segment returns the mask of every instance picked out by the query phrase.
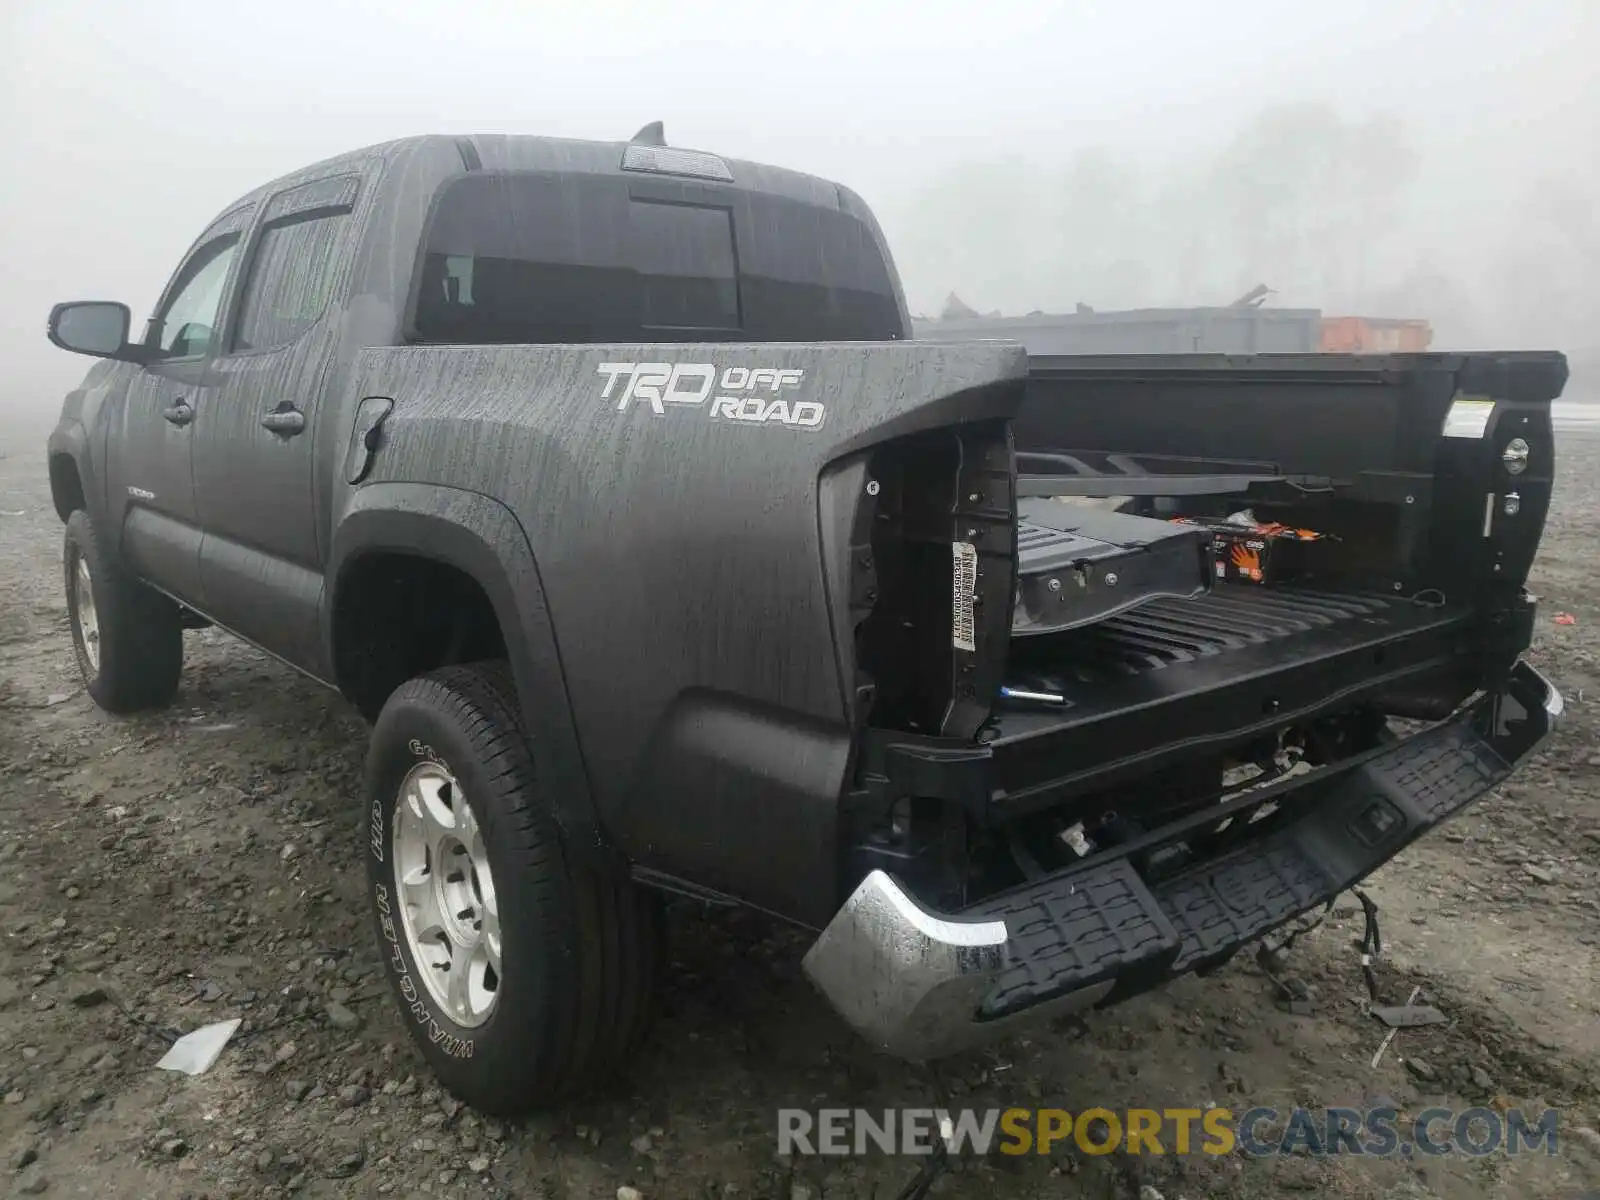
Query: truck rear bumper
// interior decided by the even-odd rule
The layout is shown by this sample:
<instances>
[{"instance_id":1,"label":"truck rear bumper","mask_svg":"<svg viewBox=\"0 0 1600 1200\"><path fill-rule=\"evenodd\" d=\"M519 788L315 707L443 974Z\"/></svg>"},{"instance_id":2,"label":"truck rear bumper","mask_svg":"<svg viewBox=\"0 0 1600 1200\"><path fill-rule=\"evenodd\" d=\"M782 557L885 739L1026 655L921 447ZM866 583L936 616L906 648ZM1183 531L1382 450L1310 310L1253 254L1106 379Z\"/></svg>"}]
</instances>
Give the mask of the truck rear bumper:
<instances>
[{"instance_id":1,"label":"truck rear bumper","mask_svg":"<svg viewBox=\"0 0 1600 1200\"><path fill-rule=\"evenodd\" d=\"M1206 841L1208 854L1165 876L1145 878L1129 854L1104 854L951 915L929 912L884 871L871 872L830 921L804 958L804 971L848 1023L881 1050L913 1061L936 1058L1002 1035L1017 1021L1119 1001L1186 973L1220 964L1236 950L1358 883L1428 830L1462 810L1505 779L1558 723L1564 706L1559 692L1531 666L1520 662L1500 693L1483 697L1463 714L1380 751L1263 789L1252 808L1181 831L1174 840ZM1270 820L1251 821L1269 799L1277 804Z\"/></svg>"}]
</instances>

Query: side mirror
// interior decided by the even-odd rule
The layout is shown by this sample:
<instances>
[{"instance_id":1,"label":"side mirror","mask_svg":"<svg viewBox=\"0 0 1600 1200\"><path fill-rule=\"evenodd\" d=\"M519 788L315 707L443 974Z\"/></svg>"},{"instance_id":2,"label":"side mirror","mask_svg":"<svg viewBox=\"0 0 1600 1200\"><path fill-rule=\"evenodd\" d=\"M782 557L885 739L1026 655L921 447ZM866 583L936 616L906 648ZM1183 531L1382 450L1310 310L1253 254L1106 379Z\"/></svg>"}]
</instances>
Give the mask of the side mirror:
<instances>
[{"instance_id":1,"label":"side mirror","mask_svg":"<svg viewBox=\"0 0 1600 1200\"><path fill-rule=\"evenodd\" d=\"M58 304L51 309L48 324L48 338L55 346L69 351L94 357L140 362L142 347L128 343L131 320L130 308L119 302L83 301Z\"/></svg>"}]
</instances>

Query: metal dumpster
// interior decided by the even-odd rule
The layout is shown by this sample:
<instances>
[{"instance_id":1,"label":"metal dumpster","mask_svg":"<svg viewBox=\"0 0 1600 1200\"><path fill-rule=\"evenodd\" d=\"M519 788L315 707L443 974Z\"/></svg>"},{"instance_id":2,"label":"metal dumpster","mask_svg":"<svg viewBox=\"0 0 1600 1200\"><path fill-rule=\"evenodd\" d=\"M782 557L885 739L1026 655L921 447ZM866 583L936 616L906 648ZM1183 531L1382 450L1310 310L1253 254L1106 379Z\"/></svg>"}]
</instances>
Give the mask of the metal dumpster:
<instances>
[{"instance_id":1,"label":"metal dumpster","mask_svg":"<svg viewBox=\"0 0 1600 1200\"><path fill-rule=\"evenodd\" d=\"M1311 309L1228 307L1160 308L1067 314L1033 314L1015 317L961 317L913 321L914 334L920 339L952 341L999 339L1021 342L1031 354L1303 353L1318 351L1322 338L1321 310Z\"/></svg>"}]
</instances>

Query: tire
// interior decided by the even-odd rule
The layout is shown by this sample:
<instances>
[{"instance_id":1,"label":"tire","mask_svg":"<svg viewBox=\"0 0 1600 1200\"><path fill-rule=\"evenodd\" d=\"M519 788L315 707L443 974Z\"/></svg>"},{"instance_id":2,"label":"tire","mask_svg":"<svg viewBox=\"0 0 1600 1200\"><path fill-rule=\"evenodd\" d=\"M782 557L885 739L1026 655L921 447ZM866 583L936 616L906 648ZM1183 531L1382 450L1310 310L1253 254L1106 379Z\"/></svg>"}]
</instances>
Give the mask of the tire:
<instances>
[{"instance_id":1,"label":"tire","mask_svg":"<svg viewBox=\"0 0 1600 1200\"><path fill-rule=\"evenodd\" d=\"M488 1116L519 1116L600 1086L631 1058L647 1031L662 958L662 914L657 896L574 862L566 851L548 798L542 793L508 670L496 663L445 668L401 685L385 703L372 732L366 770L368 886L382 959L410 1034L446 1090ZM492 954L496 913L499 955ZM488 886L479 867L487 862Z\"/></svg>"},{"instance_id":2,"label":"tire","mask_svg":"<svg viewBox=\"0 0 1600 1200\"><path fill-rule=\"evenodd\" d=\"M177 604L127 573L103 543L89 513L79 509L71 514L65 528L63 562L68 614L77 662L88 693L100 708L115 715L168 707L177 695L182 670L183 650L181 620Z\"/></svg>"}]
</instances>

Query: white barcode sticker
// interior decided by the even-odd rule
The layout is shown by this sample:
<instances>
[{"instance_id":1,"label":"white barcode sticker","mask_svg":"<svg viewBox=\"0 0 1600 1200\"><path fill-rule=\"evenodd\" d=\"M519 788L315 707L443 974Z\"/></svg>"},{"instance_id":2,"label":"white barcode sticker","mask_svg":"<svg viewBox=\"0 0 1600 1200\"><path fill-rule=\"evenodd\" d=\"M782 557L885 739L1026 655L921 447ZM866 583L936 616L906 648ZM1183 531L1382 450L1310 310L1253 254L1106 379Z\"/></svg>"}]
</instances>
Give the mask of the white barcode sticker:
<instances>
[{"instance_id":1,"label":"white barcode sticker","mask_svg":"<svg viewBox=\"0 0 1600 1200\"><path fill-rule=\"evenodd\" d=\"M974 599L976 591L977 551L973 543L957 541L953 543L952 643L955 649L975 653Z\"/></svg>"},{"instance_id":2,"label":"white barcode sticker","mask_svg":"<svg viewBox=\"0 0 1600 1200\"><path fill-rule=\"evenodd\" d=\"M1458 394L1447 413L1442 435L1447 438L1482 439L1485 435L1495 404L1492 398Z\"/></svg>"}]
</instances>

